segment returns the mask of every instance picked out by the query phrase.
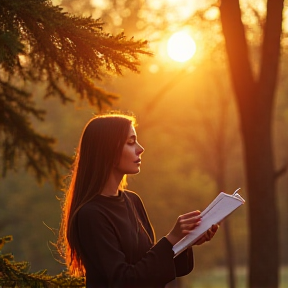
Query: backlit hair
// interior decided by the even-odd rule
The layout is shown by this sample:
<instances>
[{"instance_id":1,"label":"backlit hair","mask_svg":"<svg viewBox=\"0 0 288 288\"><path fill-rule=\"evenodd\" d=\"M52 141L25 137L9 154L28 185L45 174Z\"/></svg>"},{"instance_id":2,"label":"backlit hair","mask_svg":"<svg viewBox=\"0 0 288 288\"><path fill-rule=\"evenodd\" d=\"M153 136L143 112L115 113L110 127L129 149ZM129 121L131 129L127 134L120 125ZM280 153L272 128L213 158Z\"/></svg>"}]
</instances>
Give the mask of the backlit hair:
<instances>
[{"instance_id":1,"label":"backlit hair","mask_svg":"<svg viewBox=\"0 0 288 288\"><path fill-rule=\"evenodd\" d=\"M70 184L66 192L62 208L62 218L58 243L58 249L64 253L67 266L71 274L77 276L84 276L85 270L81 259L79 239L77 235L76 216L81 207L92 200L96 195L101 193L109 177L114 165L120 161L121 154L131 126L136 126L136 121L134 116L127 115L119 113L111 113L93 117L87 124L84 129L80 140L73 167ZM126 174L122 180L119 189L123 188L126 183Z\"/></svg>"}]
</instances>

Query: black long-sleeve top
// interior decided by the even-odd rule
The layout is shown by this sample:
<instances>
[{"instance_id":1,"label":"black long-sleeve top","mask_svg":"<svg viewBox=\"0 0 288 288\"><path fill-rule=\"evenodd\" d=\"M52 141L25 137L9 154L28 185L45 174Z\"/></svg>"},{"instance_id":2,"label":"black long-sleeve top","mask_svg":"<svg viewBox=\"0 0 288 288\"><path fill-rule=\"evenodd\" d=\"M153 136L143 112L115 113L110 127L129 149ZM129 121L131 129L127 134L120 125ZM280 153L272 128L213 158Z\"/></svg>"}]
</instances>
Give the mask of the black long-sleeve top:
<instances>
[{"instance_id":1,"label":"black long-sleeve top","mask_svg":"<svg viewBox=\"0 0 288 288\"><path fill-rule=\"evenodd\" d=\"M86 272L86 288L136 288L141 287L158 288L163 287L178 276L182 276L187 274L193 270L193 253L191 248L183 252L175 258L172 248L172 244L164 237L155 244L155 237L154 232L141 199L136 193L129 191L119 191L119 196L115 197L108 197L101 195L97 195L94 200L83 206L78 213L78 233L81 249L81 256Z\"/></svg>"}]
</instances>

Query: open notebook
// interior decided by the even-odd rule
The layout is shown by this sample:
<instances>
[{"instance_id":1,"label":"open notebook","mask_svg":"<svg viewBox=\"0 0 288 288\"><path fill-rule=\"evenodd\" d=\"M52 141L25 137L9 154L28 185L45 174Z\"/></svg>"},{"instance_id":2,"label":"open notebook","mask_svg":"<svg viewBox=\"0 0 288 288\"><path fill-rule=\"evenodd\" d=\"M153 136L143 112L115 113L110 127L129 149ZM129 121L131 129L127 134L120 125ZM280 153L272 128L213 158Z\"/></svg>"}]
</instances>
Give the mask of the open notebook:
<instances>
[{"instance_id":1,"label":"open notebook","mask_svg":"<svg viewBox=\"0 0 288 288\"><path fill-rule=\"evenodd\" d=\"M175 255L175 257L187 248L191 246L209 229L210 229L213 224L217 224L229 215L234 211L240 206L245 203L245 201L238 192L240 188L238 188L232 195L221 192L218 195L208 206L205 210L203 210L201 214L202 218L201 220L201 224L198 226L173 246L173 250Z\"/></svg>"}]
</instances>

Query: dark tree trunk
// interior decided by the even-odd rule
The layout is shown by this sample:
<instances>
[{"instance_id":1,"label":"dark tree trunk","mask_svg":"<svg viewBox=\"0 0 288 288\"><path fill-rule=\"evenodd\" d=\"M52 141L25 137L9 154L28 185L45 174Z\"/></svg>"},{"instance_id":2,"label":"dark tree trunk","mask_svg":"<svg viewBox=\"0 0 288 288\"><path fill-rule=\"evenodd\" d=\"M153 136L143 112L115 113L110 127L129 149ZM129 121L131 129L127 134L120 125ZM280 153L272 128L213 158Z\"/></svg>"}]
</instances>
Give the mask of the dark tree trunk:
<instances>
[{"instance_id":1,"label":"dark tree trunk","mask_svg":"<svg viewBox=\"0 0 288 288\"><path fill-rule=\"evenodd\" d=\"M235 259L234 255L233 242L232 240L230 226L229 221L230 220L226 219L223 224L224 233L225 237L225 242L226 258L228 273L228 280L227 278L229 288L234 288L236 287L235 274Z\"/></svg>"},{"instance_id":2,"label":"dark tree trunk","mask_svg":"<svg viewBox=\"0 0 288 288\"><path fill-rule=\"evenodd\" d=\"M229 120L228 115L229 99L225 97L221 97L219 103L220 105L219 122L217 137L215 143L215 155L217 166L216 174L214 174L217 185L217 195L221 191L226 191L226 179L225 175L227 175L227 141L228 137L227 132L225 128ZM227 283L229 288L236 288L235 273L235 267L234 254L233 243L230 230L229 219L225 219L221 225L223 228L225 241L224 246L225 249L226 263L228 275ZM221 91L221 85L218 85L218 89Z\"/></svg>"},{"instance_id":3,"label":"dark tree trunk","mask_svg":"<svg viewBox=\"0 0 288 288\"><path fill-rule=\"evenodd\" d=\"M280 39L282 28L282 22L283 0L267 0L267 14L265 27L263 33L263 38L260 68L257 78L253 75L249 59L248 47L243 24L241 20L241 13L238 0L222 0L220 8L221 18L231 76L239 112L244 148L248 195L249 227L250 231L249 252L249 288L274 288L278 287L279 248L278 243L278 220L276 200L274 160L272 144L272 120L280 54Z\"/></svg>"},{"instance_id":4,"label":"dark tree trunk","mask_svg":"<svg viewBox=\"0 0 288 288\"><path fill-rule=\"evenodd\" d=\"M233 241L231 235L231 231L229 221L229 219L225 219L221 225L222 228L224 232L225 244L224 242L225 254L226 264L228 275L227 281L228 285L229 288L234 288L236 287L235 274L235 259L234 254ZM223 159L225 161L221 163L224 165L219 165L219 167L222 173L219 173L217 178L216 176L217 186L217 191L226 191L225 186L225 182L224 175L226 175L224 171L225 169L224 167L226 162L224 157ZM220 164L219 161L218 164Z\"/></svg>"}]
</instances>

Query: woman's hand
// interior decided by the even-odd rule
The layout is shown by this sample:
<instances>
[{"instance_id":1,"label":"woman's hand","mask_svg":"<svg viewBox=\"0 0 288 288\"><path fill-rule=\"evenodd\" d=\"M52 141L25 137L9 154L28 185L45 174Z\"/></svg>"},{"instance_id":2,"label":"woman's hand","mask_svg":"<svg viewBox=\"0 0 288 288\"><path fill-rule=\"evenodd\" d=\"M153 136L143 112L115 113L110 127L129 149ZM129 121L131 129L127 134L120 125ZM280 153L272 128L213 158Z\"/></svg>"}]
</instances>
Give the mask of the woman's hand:
<instances>
[{"instance_id":1,"label":"woman's hand","mask_svg":"<svg viewBox=\"0 0 288 288\"><path fill-rule=\"evenodd\" d=\"M171 244L174 245L190 232L198 226L201 222L201 220L200 211L196 210L197 211L190 212L179 216L173 228L166 236L166 237Z\"/></svg>"},{"instance_id":2,"label":"woman's hand","mask_svg":"<svg viewBox=\"0 0 288 288\"><path fill-rule=\"evenodd\" d=\"M212 225L210 229L206 231L204 235L200 238L195 243L194 245L200 245L206 242L211 240L213 238L219 227L219 225L217 224L213 224L215 225Z\"/></svg>"}]
</instances>

